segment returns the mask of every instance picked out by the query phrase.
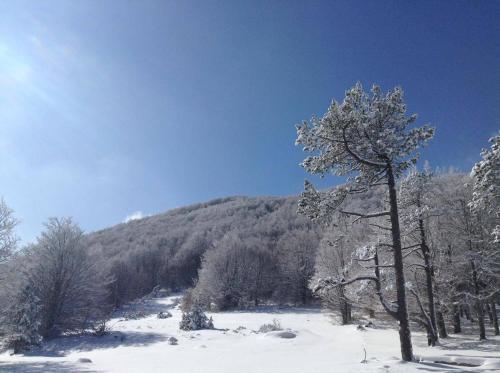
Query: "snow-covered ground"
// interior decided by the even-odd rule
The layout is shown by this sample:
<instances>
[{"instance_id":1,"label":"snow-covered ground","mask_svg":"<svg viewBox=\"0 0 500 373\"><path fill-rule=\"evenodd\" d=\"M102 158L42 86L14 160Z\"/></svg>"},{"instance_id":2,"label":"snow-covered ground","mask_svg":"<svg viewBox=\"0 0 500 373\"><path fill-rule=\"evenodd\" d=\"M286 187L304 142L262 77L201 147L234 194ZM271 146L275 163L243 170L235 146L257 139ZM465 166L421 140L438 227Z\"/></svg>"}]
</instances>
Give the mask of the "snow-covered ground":
<instances>
[{"instance_id":1,"label":"snow-covered ground","mask_svg":"<svg viewBox=\"0 0 500 373\"><path fill-rule=\"evenodd\" d=\"M482 342L476 341L475 337L452 337L443 341L441 347L427 348L424 334L414 333L414 352L423 360L418 363L400 363L397 332L389 327L368 328L364 331L357 330L356 325L345 326L335 325L328 314L316 309L293 308L287 309L268 309L251 312L230 312L212 314L216 330L185 332L178 329L181 313L176 303L176 296L135 304L129 311L142 311L146 317L135 320L126 320L116 317L109 324L113 332L103 337L86 336L61 338L48 342L41 348L23 355L11 356L7 353L0 355L0 372L157 372L190 373L252 372L321 373L333 372L487 372L500 371L500 338L496 337ZM275 332L265 334L256 332L262 324L271 323L276 318L283 328L292 330L297 337L289 339L280 338ZM469 363L478 367L470 367L433 363L437 361ZM157 319L157 313L168 309L174 316L166 319ZM167 339L172 336L178 339L178 345L170 345ZM367 351L367 363L360 363L364 358L363 348ZM89 358L92 362L79 362L83 358Z\"/></svg>"}]
</instances>

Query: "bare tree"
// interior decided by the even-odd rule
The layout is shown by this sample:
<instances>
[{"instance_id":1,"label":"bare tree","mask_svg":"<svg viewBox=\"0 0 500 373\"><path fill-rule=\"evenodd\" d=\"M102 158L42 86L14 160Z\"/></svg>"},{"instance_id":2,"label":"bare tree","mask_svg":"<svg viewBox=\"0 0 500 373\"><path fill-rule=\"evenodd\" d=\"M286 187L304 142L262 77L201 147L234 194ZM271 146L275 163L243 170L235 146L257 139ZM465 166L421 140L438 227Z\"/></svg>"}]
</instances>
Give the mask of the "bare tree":
<instances>
[{"instance_id":1,"label":"bare tree","mask_svg":"<svg viewBox=\"0 0 500 373\"><path fill-rule=\"evenodd\" d=\"M69 218L58 219L52 217L46 224L46 229L38 239L36 244L31 247L26 254L32 262L32 267L29 271L29 279L35 288L35 295L39 298L42 317L40 331L44 339L68 331L80 331L102 321L109 309L106 300L106 294L105 290L107 283L96 263L88 254L81 229Z\"/></svg>"},{"instance_id":2,"label":"bare tree","mask_svg":"<svg viewBox=\"0 0 500 373\"><path fill-rule=\"evenodd\" d=\"M260 247L259 241L250 237L241 237L234 232L223 237L214 247L206 253L203 259L203 265L200 270L198 282L194 290L195 302L205 306L215 305L219 309L224 309L236 307L243 307L251 305L257 306L262 299L269 298L273 290L273 262L269 252Z\"/></svg>"},{"instance_id":3,"label":"bare tree","mask_svg":"<svg viewBox=\"0 0 500 373\"><path fill-rule=\"evenodd\" d=\"M311 299L312 295L309 287L309 283L314 273L315 259L315 254L318 244L318 236L315 232L311 231L294 230L286 233L278 240L277 247L277 264L279 276L279 281L276 285L278 298L282 300L305 304Z\"/></svg>"},{"instance_id":4,"label":"bare tree","mask_svg":"<svg viewBox=\"0 0 500 373\"><path fill-rule=\"evenodd\" d=\"M432 204L430 184L433 176L429 169L425 169L422 173L413 168L400 184L400 198L402 210L401 216L405 229L404 228L406 238L410 245L416 243L420 250L415 250L413 254L420 258L423 264L416 262L411 264L415 271L423 269L425 273L425 283L428 307L428 311L424 310L422 303L416 289L411 289L412 294L415 296L420 309L425 321L430 320L426 326L429 333L429 343L434 346L438 339L436 317L434 294L434 270L432 260L432 252L429 242L426 226L429 222L432 212ZM417 283L417 273L415 277Z\"/></svg>"},{"instance_id":5,"label":"bare tree","mask_svg":"<svg viewBox=\"0 0 500 373\"><path fill-rule=\"evenodd\" d=\"M18 240L14 233L14 230L19 221L13 216L13 210L8 207L3 198L1 198L0 201L0 263L5 261L17 245Z\"/></svg>"}]
</instances>

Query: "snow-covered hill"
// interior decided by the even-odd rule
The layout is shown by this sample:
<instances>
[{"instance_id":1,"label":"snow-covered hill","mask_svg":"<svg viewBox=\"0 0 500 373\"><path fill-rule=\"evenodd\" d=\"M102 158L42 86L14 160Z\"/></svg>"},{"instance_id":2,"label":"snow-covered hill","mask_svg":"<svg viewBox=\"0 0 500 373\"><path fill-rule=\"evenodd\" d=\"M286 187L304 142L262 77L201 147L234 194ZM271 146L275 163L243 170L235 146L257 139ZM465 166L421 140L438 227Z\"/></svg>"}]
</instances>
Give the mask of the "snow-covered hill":
<instances>
[{"instance_id":1,"label":"snow-covered hill","mask_svg":"<svg viewBox=\"0 0 500 373\"><path fill-rule=\"evenodd\" d=\"M256 372L260 373L369 372L455 372L500 371L500 338L496 337L478 343L474 337L452 337L443 341L441 347L427 348L424 334L414 333L416 354L424 361L417 363L401 363L397 333L391 326L382 325L375 321L375 327L358 330L357 325L343 326L334 324L329 314L313 308L261 308L253 311L220 313L212 314L216 330L208 330L187 332L178 330L181 312L177 305L179 296L137 302L117 313L109 324L112 332L102 337L81 336L55 339L24 355L11 356L7 353L0 355L0 372L163 372L186 373ZM271 323L276 318L283 328L292 332L295 338L281 338L277 332L261 333L256 332L262 324ZM157 319L157 313L168 310L172 315L169 319ZM431 361L456 362L478 367L439 364ZM170 345L169 337L176 337L178 345ZM366 362L362 363L365 348L367 353ZM138 314L138 319L130 318Z\"/></svg>"}]
</instances>

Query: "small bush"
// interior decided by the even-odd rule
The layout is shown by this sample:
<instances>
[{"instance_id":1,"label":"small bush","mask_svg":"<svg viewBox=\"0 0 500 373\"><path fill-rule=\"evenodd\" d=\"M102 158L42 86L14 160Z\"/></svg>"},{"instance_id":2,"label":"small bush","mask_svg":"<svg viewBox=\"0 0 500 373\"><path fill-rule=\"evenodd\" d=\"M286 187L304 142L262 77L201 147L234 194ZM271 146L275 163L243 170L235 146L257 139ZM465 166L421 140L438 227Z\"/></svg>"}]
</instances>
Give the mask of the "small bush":
<instances>
[{"instance_id":1,"label":"small bush","mask_svg":"<svg viewBox=\"0 0 500 373\"><path fill-rule=\"evenodd\" d=\"M200 306L194 305L190 311L183 313L179 328L182 330L193 330L210 329L214 329L213 321L211 317L209 319L206 315L202 310Z\"/></svg>"},{"instance_id":2,"label":"small bush","mask_svg":"<svg viewBox=\"0 0 500 373\"><path fill-rule=\"evenodd\" d=\"M146 315L145 311L141 310L134 312L128 312L123 316L125 320L137 320L146 317Z\"/></svg>"},{"instance_id":3,"label":"small bush","mask_svg":"<svg viewBox=\"0 0 500 373\"><path fill-rule=\"evenodd\" d=\"M157 316L158 319L164 319L172 317L172 314L168 311L162 311L158 313Z\"/></svg>"},{"instance_id":4,"label":"small bush","mask_svg":"<svg viewBox=\"0 0 500 373\"><path fill-rule=\"evenodd\" d=\"M279 331L283 330L279 321L280 320L274 319L272 324L264 324L260 326L259 331L261 333L265 333L273 331Z\"/></svg>"},{"instance_id":5,"label":"small bush","mask_svg":"<svg viewBox=\"0 0 500 373\"><path fill-rule=\"evenodd\" d=\"M109 333L109 329L107 325L105 320L97 324L93 329L93 334L96 336L100 337L108 334Z\"/></svg>"}]
</instances>

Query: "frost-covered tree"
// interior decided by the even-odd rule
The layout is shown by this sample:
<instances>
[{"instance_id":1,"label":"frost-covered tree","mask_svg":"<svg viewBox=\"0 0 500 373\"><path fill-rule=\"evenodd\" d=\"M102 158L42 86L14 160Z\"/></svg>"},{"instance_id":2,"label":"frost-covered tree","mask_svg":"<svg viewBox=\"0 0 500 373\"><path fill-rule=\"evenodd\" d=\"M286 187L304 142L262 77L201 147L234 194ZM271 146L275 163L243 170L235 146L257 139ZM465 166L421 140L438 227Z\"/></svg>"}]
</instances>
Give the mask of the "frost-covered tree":
<instances>
[{"instance_id":1,"label":"frost-covered tree","mask_svg":"<svg viewBox=\"0 0 500 373\"><path fill-rule=\"evenodd\" d=\"M315 259L315 255L318 244L318 235L312 231L293 230L284 234L277 242L277 261L278 277L276 285L277 290L275 295L280 300L296 303L306 304L310 300L312 295L309 287L309 283L314 273Z\"/></svg>"},{"instance_id":2,"label":"frost-covered tree","mask_svg":"<svg viewBox=\"0 0 500 373\"><path fill-rule=\"evenodd\" d=\"M491 233L495 243L500 243L500 226L498 222L500 219L500 134L490 139L491 144L491 149L485 149L481 154L483 159L474 166L472 172L472 176L474 180L472 201L470 202L470 206L474 212L484 210L493 217L497 224L493 228Z\"/></svg>"},{"instance_id":3,"label":"frost-covered tree","mask_svg":"<svg viewBox=\"0 0 500 373\"><path fill-rule=\"evenodd\" d=\"M237 307L245 307L251 305L257 306L262 299L269 298L273 290L274 265L270 253L262 248L257 240L248 237L235 234L228 234L215 244L215 247L207 252L203 259L203 264L199 274L199 278L193 294L196 303L209 307L214 306L220 310Z\"/></svg>"},{"instance_id":4,"label":"frost-covered tree","mask_svg":"<svg viewBox=\"0 0 500 373\"><path fill-rule=\"evenodd\" d=\"M352 255L356 247L357 242L353 238L356 236L347 230L347 223L340 217L333 226L326 231L320 243L316 258L315 275L310 285L315 293L329 309L341 315L342 324L350 324L352 319L352 300L348 293L348 289L344 286L330 287L317 287L316 284L323 279L328 277L349 278L352 259Z\"/></svg>"},{"instance_id":5,"label":"frost-covered tree","mask_svg":"<svg viewBox=\"0 0 500 373\"><path fill-rule=\"evenodd\" d=\"M453 294L453 306L457 305L463 309L473 311L478 322L480 339L486 339L485 317L486 305L498 296L500 280L500 252L496 243L489 239L490 226L494 225L490 222L491 215L485 210L471 211L469 207L473 198L473 190L470 178L461 176L462 182L451 183L449 182L443 183L439 201L441 212L439 219L439 227L444 236L440 241L448 243L442 246L448 250L450 260L453 264L451 269L455 275L450 287L444 291ZM456 317L457 309L453 312L455 316L455 325L457 326L458 317Z\"/></svg>"},{"instance_id":6,"label":"frost-covered tree","mask_svg":"<svg viewBox=\"0 0 500 373\"><path fill-rule=\"evenodd\" d=\"M391 232L391 242L386 244L392 248L396 288L397 306L393 307L385 302L387 312L399 322L399 331L402 359L408 361L412 360L413 356L406 298L404 271L396 185L397 178L418 160L418 148L433 137L434 129L428 126L409 129L416 120L416 115L407 116L403 96L403 89L397 87L384 95L378 86L373 86L371 95L365 92L359 83L346 92L343 103L333 101L325 115L320 118L315 117L309 122L305 121L297 127L297 145L302 145L305 151L317 153L306 158L301 164L308 172L324 176L328 173L348 177L347 184L328 192L317 192L311 183L306 182L305 190L299 203L299 211L313 219L327 218L335 211L362 219L383 217L389 225L383 227ZM349 195L364 192L382 185L388 193L389 206L386 210L374 212L347 211L342 209L342 204ZM341 280L343 285L363 280L369 280L377 283L381 280L375 276L364 276Z\"/></svg>"},{"instance_id":7,"label":"frost-covered tree","mask_svg":"<svg viewBox=\"0 0 500 373\"><path fill-rule=\"evenodd\" d=\"M1 198L0 201L0 263L6 260L16 246L18 240L15 235L14 230L17 224L18 224L18 220L13 216L13 210L8 207L3 198Z\"/></svg>"},{"instance_id":8,"label":"frost-covered tree","mask_svg":"<svg viewBox=\"0 0 500 373\"><path fill-rule=\"evenodd\" d=\"M26 254L26 258L32 261L32 267L29 271L28 278L33 285L36 296L40 299L40 306L42 315L40 333L45 338L57 335L64 332L82 331L96 323L101 322L109 310L106 291L107 279L99 269L93 258L89 256L81 229L69 218L60 219L52 218L46 224L46 229L38 239L36 244L31 247Z\"/></svg>"},{"instance_id":9,"label":"frost-covered tree","mask_svg":"<svg viewBox=\"0 0 500 373\"><path fill-rule=\"evenodd\" d=\"M434 295L434 272L432 260L432 250L429 244L427 225L431 217L433 204L431 186L432 174L427 167L424 171L420 172L415 169L411 170L405 178L400 182L400 188L401 220L404 226L403 230L406 239L410 245L414 244L415 248L413 253L420 258L423 264L416 262L411 265L417 271L422 268L425 273L425 284L428 308L428 311L424 310L418 291L418 287L414 287L410 291L415 296L429 332L430 344L434 345L437 340L437 330L436 315Z\"/></svg>"},{"instance_id":10,"label":"frost-covered tree","mask_svg":"<svg viewBox=\"0 0 500 373\"><path fill-rule=\"evenodd\" d=\"M6 321L8 325L6 329L7 339L7 346L14 349L14 353L18 353L25 348L29 346L38 344L41 340L40 330L41 322L41 316L40 299L36 296L33 285L28 283L23 287L18 295L14 298L12 303L8 307Z\"/></svg>"}]
</instances>

